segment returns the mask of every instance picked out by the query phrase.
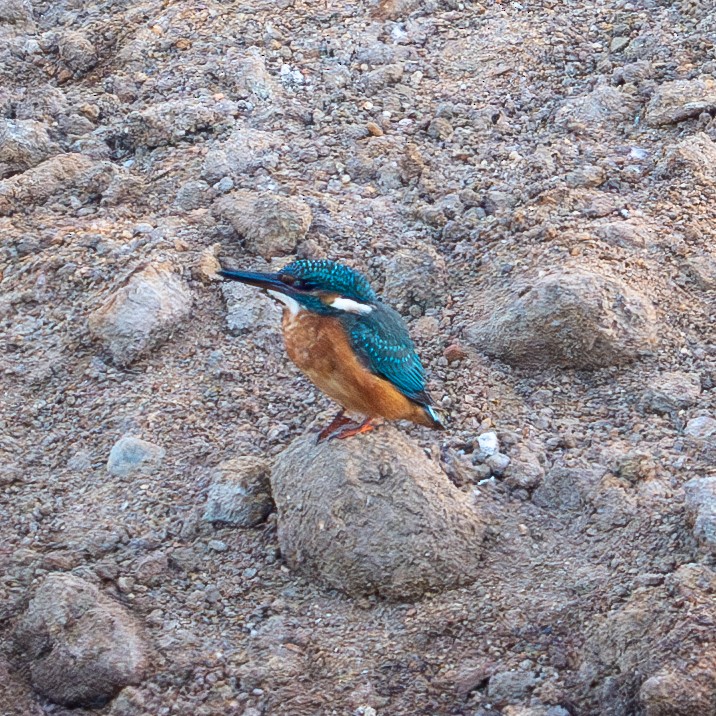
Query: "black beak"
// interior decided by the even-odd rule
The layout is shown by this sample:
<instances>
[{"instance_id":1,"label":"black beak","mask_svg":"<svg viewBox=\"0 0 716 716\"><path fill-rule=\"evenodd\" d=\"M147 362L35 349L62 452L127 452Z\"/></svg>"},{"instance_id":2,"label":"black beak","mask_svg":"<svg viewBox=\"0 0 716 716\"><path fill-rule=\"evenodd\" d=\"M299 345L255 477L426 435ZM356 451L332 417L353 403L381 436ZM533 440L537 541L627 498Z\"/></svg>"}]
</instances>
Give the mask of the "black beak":
<instances>
[{"instance_id":1,"label":"black beak","mask_svg":"<svg viewBox=\"0 0 716 716\"><path fill-rule=\"evenodd\" d=\"M278 274L228 270L221 269L216 273L224 278L233 280L264 289L277 291L292 296L301 293L288 284L281 281Z\"/></svg>"}]
</instances>

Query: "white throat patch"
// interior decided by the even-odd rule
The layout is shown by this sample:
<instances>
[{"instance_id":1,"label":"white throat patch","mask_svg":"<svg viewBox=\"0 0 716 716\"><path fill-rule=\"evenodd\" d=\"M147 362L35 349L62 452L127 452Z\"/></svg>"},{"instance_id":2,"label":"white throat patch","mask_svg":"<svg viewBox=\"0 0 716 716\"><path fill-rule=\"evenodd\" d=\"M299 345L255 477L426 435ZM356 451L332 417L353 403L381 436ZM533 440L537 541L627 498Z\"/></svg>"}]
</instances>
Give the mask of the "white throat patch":
<instances>
[{"instance_id":1,"label":"white throat patch","mask_svg":"<svg viewBox=\"0 0 716 716\"><path fill-rule=\"evenodd\" d=\"M268 289L267 293L284 304L290 312L292 316L296 316L302 309L302 306L293 298L283 293Z\"/></svg>"},{"instance_id":2,"label":"white throat patch","mask_svg":"<svg viewBox=\"0 0 716 716\"><path fill-rule=\"evenodd\" d=\"M339 296L332 301L329 305L335 309L347 312L359 314L367 314L373 311L373 307L369 305L347 298Z\"/></svg>"}]
</instances>

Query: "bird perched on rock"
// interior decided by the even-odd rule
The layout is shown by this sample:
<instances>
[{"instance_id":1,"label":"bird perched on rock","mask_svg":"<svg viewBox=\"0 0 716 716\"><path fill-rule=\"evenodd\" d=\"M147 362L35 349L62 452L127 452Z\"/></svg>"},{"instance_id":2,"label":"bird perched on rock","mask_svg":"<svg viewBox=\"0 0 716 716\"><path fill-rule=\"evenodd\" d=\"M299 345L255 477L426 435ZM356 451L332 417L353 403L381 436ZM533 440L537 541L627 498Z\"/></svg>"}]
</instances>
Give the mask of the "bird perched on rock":
<instances>
[{"instance_id":1,"label":"bird perched on rock","mask_svg":"<svg viewBox=\"0 0 716 716\"><path fill-rule=\"evenodd\" d=\"M347 266L328 260L297 260L275 273L261 273L227 270L217 271L222 277L262 288L284 304L282 324L285 344L288 355L303 373L321 390L340 404L342 409L330 424L319 433L318 441L328 438L343 438L373 430L375 418L404 419L437 430L445 427L426 390L424 371L403 319L395 310L382 303L363 275ZM362 414L366 419L359 423L345 416L346 411Z\"/></svg>"}]
</instances>

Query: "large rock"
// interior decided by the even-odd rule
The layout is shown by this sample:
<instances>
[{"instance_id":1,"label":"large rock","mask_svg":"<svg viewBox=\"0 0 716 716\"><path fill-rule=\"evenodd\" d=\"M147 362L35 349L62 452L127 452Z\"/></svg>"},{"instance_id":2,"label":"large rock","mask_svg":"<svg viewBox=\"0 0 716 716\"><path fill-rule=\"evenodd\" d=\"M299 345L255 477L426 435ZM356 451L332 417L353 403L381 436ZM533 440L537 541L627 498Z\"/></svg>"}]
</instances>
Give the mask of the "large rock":
<instances>
[{"instance_id":1,"label":"large rock","mask_svg":"<svg viewBox=\"0 0 716 716\"><path fill-rule=\"evenodd\" d=\"M572 269L549 274L532 282L523 281L500 294L483 299L481 319L467 331L467 337L477 348L514 366L594 369L630 361L652 348L656 338L654 309L646 299L618 279L579 269Z\"/></svg>"},{"instance_id":2,"label":"large rock","mask_svg":"<svg viewBox=\"0 0 716 716\"><path fill-rule=\"evenodd\" d=\"M258 48L252 47L245 52L236 48L229 48L226 53L224 81L228 88L237 98L259 100L271 100L278 92L277 86L266 67L264 59Z\"/></svg>"},{"instance_id":3,"label":"large rock","mask_svg":"<svg viewBox=\"0 0 716 716\"><path fill-rule=\"evenodd\" d=\"M687 176L690 183L697 179L702 182L710 185L716 183L716 145L706 133L701 132L687 137L667 150L663 160L659 164L657 168L657 175L664 178L669 178L679 176Z\"/></svg>"},{"instance_id":4,"label":"large rock","mask_svg":"<svg viewBox=\"0 0 716 716\"><path fill-rule=\"evenodd\" d=\"M587 94L567 99L556 113L555 118L555 123L576 131L607 129L618 123L631 120L636 112L638 105L633 97L612 86L604 84L597 87Z\"/></svg>"},{"instance_id":5,"label":"large rock","mask_svg":"<svg viewBox=\"0 0 716 716\"><path fill-rule=\"evenodd\" d=\"M68 31L59 39L58 48L60 57L65 66L77 76L83 75L95 66L98 61L98 56L94 46L86 35L80 32L74 31Z\"/></svg>"},{"instance_id":6,"label":"large rock","mask_svg":"<svg viewBox=\"0 0 716 716\"><path fill-rule=\"evenodd\" d=\"M645 119L648 124L655 127L677 123L693 117L697 117L704 112L712 112L716 110L716 82L713 78L704 77L699 79L687 80L677 80L664 83L657 88L646 110Z\"/></svg>"},{"instance_id":7,"label":"large rock","mask_svg":"<svg viewBox=\"0 0 716 716\"><path fill-rule=\"evenodd\" d=\"M110 452L107 465L108 473L118 477L126 477L134 473L149 474L157 470L167 451L160 446L133 436L124 436L115 443Z\"/></svg>"},{"instance_id":8,"label":"large rock","mask_svg":"<svg viewBox=\"0 0 716 716\"><path fill-rule=\"evenodd\" d=\"M115 291L102 306L93 312L89 318L90 332L109 352L117 366L125 367L163 341L178 324L189 316L192 303L192 295L182 280L165 264L151 265L132 277L128 284Z\"/></svg>"},{"instance_id":9,"label":"large rock","mask_svg":"<svg viewBox=\"0 0 716 716\"><path fill-rule=\"evenodd\" d=\"M248 249L268 259L272 257L289 254L294 251L298 242L304 238L310 226L312 219L310 208L301 200L269 193L262 193L244 190L237 190L217 200L214 205L216 213L230 222L239 235L245 239Z\"/></svg>"},{"instance_id":10,"label":"large rock","mask_svg":"<svg viewBox=\"0 0 716 716\"><path fill-rule=\"evenodd\" d=\"M277 459L271 475L272 490L278 513L278 533L282 554L291 568L352 596L377 594L395 600L418 598L428 591L436 591L470 583L478 578L483 525L466 496L454 487L436 463L428 459L422 449L391 426L382 426L377 431L345 440L333 440L316 445L315 433L297 438Z\"/></svg>"},{"instance_id":11,"label":"large rock","mask_svg":"<svg viewBox=\"0 0 716 716\"><path fill-rule=\"evenodd\" d=\"M33 11L31 0L0 0L0 23L15 24L24 24L32 21Z\"/></svg>"},{"instance_id":12,"label":"large rock","mask_svg":"<svg viewBox=\"0 0 716 716\"><path fill-rule=\"evenodd\" d=\"M266 460L251 456L244 456L223 462L215 468L212 483L209 488L207 503L203 517L204 521L242 527L252 527L264 521L273 508L269 480L270 467Z\"/></svg>"},{"instance_id":13,"label":"large rock","mask_svg":"<svg viewBox=\"0 0 716 716\"><path fill-rule=\"evenodd\" d=\"M647 389L644 398L646 405L652 410L659 413L669 413L685 409L694 405L699 401L701 390L700 376L696 373L688 373L681 371L675 371L660 374Z\"/></svg>"},{"instance_id":14,"label":"large rock","mask_svg":"<svg viewBox=\"0 0 716 716\"><path fill-rule=\"evenodd\" d=\"M115 167L109 162L96 160L78 153L70 153L55 156L22 173L0 181L0 216L12 214L25 206L44 203L53 196L60 194L64 196L71 195L81 199L100 195L109 185L116 171Z\"/></svg>"},{"instance_id":15,"label":"large rock","mask_svg":"<svg viewBox=\"0 0 716 716\"><path fill-rule=\"evenodd\" d=\"M147 665L147 646L132 617L122 606L100 592L96 586L70 574L56 573L48 575L38 588L16 627L15 640L22 657L27 660L30 678L35 689L49 700L68 706L95 706L108 700L123 687L141 681Z\"/></svg>"},{"instance_id":16,"label":"large rock","mask_svg":"<svg viewBox=\"0 0 716 716\"><path fill-rule=\"evenodd\" d=\"M210 182L216 182L227 176L241 178L261 168L268 170L276 169L279 159L278 147L282 144L277 134L244 127L234 131L225 142L216 145L208 151L204 161L203 175Z\"/></svg>"},{"instance_id":17,"label":"large rock","mask_svg":"<svg viewBox=\"0 0 716 716\"><path fill-rule=\"evenodd\" d=\"M32 120L19 120L1 119L0 124L0 178L4 178L12 174L24 171L38 164L59 151L59 146L54 143L48 135L46 125Z\"/></svg>"},{"instance_id":18,"label":"large rock","mask_svg":"<svg viewBox=\"0 0 716 716\"><path fill-rule=\"evenodd\" d=\"M422 309L435 306L442 302L446 290L447 272L445 261L437 251L428 245L422 245L413 250L400 250L389 260L386 269L386 276L383 297L400 311L406 313L414 303Z\"/></svg>"},{"instance_id":19,"label":"large rock","mask_svg":"<svg viewBox=\"0 0 716 716\"><path fill-rule=\"evenodd\" d=\"M712 554L716 554L716 476L710 477L694 478L685 483L684 487L685 493L685 504L693 523L693 531L696 538L706 550Z\"/></svg>"}]
</instances>

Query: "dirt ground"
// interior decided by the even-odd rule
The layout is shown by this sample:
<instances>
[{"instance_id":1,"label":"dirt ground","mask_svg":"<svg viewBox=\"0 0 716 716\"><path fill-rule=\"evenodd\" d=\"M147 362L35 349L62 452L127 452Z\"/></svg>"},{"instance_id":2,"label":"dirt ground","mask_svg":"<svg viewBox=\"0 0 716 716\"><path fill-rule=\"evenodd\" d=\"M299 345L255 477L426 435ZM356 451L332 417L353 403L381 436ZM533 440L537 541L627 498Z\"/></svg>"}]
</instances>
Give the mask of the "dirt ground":
<instances>
[{"instance_id":1,"label":"dirt ground","mask_svg":"<svg viewBox=\"0 0 716 716\"><path fill-rule=\"evenodd\" d=\"M0 0L0 382L0 714L168 715L547 716L716 715L716 573L716 495L688 503L684 483L716 475L716 358L716 6L710 1L515 2L282 0L101 2ZM477 581L408 603L344 595L287 568L279 549L276 513L254 528L218 527L202 519L215 465L242 455L274 459L296 437L329 421L336 409L290 365L281 345L277 312L239 330L228 330L225 296L202 269L215 253L226 264L250 268L294 255L338 259L360 270L405 315L430 378L429 387L451 423L444 433L402 425L401 430L436 459L484 517L486 529ZM143 677L112 700L73 709L53 703L32 688L32 665L16 644L17 623L39 585L52 572L71 572L126 607L149 645ZM170 268L191 295L191 313L162 341L121 367L89 330L88 317L139 270L159 263ZM241 189L292 197L310 207L311 223L293 242L253 243L229 209ZM152 475L120 477L106 469L112 445L129 433L167 451ZM576 315L549 291L543 313L519 296L538 296L546 276L560 285L595 286ZM481 463L477 436L493 429L511 464L505 471Z\"/></svg>"}]
</instances>

